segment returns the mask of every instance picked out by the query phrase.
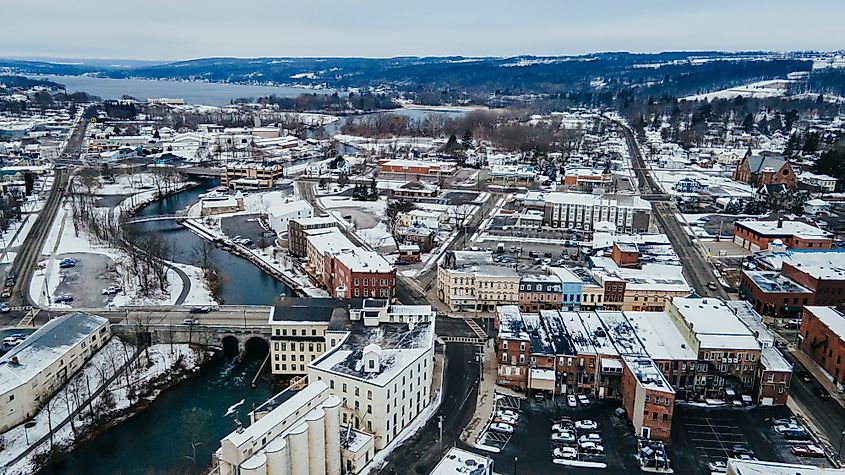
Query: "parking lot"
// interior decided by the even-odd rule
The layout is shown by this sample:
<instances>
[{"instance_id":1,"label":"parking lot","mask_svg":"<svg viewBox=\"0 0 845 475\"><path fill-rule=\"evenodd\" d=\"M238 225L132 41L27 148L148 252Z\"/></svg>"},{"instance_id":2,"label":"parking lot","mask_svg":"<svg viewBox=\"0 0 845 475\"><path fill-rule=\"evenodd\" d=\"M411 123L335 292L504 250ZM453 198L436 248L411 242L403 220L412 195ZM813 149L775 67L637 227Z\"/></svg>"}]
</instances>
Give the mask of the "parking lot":
<instances>
[{"instance_id":1,"label":"parking lot","mask_svg":"<svg viewBox=\"0 0 845 475\"><path fill-rule=\"evenodd\" d=\"M224 233L231 238L239 237L249 239L256 245L260 245L260 243L272 243L274 239L274 235L269 234L265 236L265 231L259 222L257 213L249 215L239 215L221 218L221 228Z\"/></svg>"},{"instance_id":2,"label":"parking lot","mask_svg":"<svg viewBox=\"0 0 845 475\"><path fill-rule=\"evenodd\" d=\"M90 253L70 253L57 256L58 259L71 258L75 260L76 266L64 269L53 268L52 272L59 272L61 280L51 298L61 295L71 295L74 300L69 305L76 308L95 308L105 306L111 301L111 297L102 294L103 289L116 284L123 284L121 277L115 270L115 264L113 260L105 255ZM53 264L58 266L58 260Z\"/></svg>"},{"instance_id":3,"label":"parking lot","mask_svg":"<svg viewBox=\"0 0 845 475\"><path fill-rule=\"evenodd\" d=\"M809 441L789 441L772 428L771 418L788 418L793 415L786 406L743 408L712 408L682 405L677 405L674 412L671 440L668 449L674 467L686 467L690 473L709 474L708 463L716 461L725 461L733 455L734 445L745 445L753 451L756 458L761 460L831 466L826 458L797 457L790 450L793 445L804 445Z\"/></svg>"},{"instance_id":4,"label":"parking lot","mask_svg":"<svg viewBox=\"0 0 845 475\"><path fill-rule=\"evenodd\" d=\"M519 421L513 432L498 454L492 454L498 473L514 473L514 466L516 462L516 473L542 474L551 473L584 474L615 473L640 473L639 463L635 457L637 448L637 440L628 422L613 415L613 411L618 407L618 403L611 401L593 401L590 406L580 406L573 408L567 406L565 397L557 396L555 401L547 400L540 402L526 400L521 404ZM550 440L552 421L563 416L570 416L574 421L588 419L598 422L598 430L578 431L578 435L589 433L598 433L602 436L603 455L582 455L581 460L606 464L606 469L556 465L552 459L553 444Z\"/></svg>"}]
</instances>

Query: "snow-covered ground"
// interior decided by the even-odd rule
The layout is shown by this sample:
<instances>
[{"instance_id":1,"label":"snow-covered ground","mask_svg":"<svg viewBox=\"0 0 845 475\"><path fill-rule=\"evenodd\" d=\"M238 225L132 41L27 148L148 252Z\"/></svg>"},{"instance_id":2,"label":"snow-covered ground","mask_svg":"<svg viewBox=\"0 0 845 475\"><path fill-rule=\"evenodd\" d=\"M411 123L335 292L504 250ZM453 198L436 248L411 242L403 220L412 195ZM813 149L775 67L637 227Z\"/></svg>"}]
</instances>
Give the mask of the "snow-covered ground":
<instances>
[{"instance_id":1,"label":"snow-covered ground","mask_svg":"<svg viewBox=\"0 0 845 475\"><path fill-rule=\"evenodd\" d=\"M18 426L0 435L6 448L0 452L0 465L5 473L32 473L36 471L33 461L37 454L48 451L50 446L49 440L13 466L4 466L20 454L33 442L47 435L50 426L62 421L87 397L89 384L92 392L115 373L136 350L133 346L113 336L89 361L44 407L31 421L31 427ZM143 353L128 373L114 380L102 394L92 403L93 411L84 408L73 421L78 433L98 419L114 423L123 412L139 401L138 390L178 366L182 370L193 371L201 362L201 355L187 345L181 344L162 344L149 347L149 360ZM67 424L54 433L53 443L60 447L69 447L79 435ZM155 390L144 398L151 400L157 396L159 391Z\"/></svg>"},{"instance_id":2,"label":"snow-covered ground","mask_svg":"<svg viewBox=\"0 0 845 475\"><path fill-rule=\"evenodd\" d=\"M787 86L794 81L783 79L776 79L757 82L713 92L685 97L681 99L693 101L719 99L731 99L739 96L756 98L779 97L785 94Z\"/></svg>"}]
</instances>

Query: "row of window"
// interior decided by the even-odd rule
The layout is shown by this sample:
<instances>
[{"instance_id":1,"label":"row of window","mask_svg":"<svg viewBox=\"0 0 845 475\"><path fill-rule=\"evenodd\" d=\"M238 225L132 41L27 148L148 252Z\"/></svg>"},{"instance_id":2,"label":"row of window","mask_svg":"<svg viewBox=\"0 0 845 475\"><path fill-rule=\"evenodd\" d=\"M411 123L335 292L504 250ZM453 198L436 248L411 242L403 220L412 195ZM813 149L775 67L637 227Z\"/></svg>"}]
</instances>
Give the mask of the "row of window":
<instances>
[{"instance_id":1,"label":"row of window","mask_svg":"<svg viewBox=\"0 0 845 475\"><path fill-rule=\"evenodd\" d=\"M363 297L377 297L375 288L371 292L368 288L363 288ZM389 293L390 289L385 287L379 289L378 297L390 297ZM360 289L357 287L355 287L353 292L355 297L360 297L361 295Z\"/></svg>"},{"instance_id":2,"label":"row of window","mask_svg":"<svg viewBox=\"0 0 845 475\"><path fill-rule=\"evenodd\" d=\"M319 342L315 343L310 341L308 344L308 352L322 352L322 348L323 344ZM274 352L287 351L287 342L274 342ZM296 342L290 342L290 351L297 351ZM299 346L299 351L304 352L305 350L305 343L300 341Z\"/></svg>"},{"instance_id":3,"label":"row of window","mask_svg":"<svg viewBox=\"0 0 845 475\"><path fill-rule=\"evenodd\" d=\"M275 336L288 336L288 329L284 328L280 329L278 327L275 331ZM318 336L318 332L317 329L310 329L310 336ZM294 327L291 331L291 336L298 336L298 330ZM306 329L301 329L299 334L302 336L308 336L308 333ZM325 332L321 331L320 333L322 334Z\"/></svg>"},{"instance_id":4,"label":"row of window","mask_svg":"<svg viewBox=\"0 0 845 475\"><path fill-rule=\"evenodd\" d=\"M386 286L388 285L387 280L386 278L381 278L378 283L382 286ZM370 286L375 287L376 285L377 278L373 277L375 278L368 279L370 280ZM357 286L361 285L359 281L359 278L356 277L354 280L354 285ZM363 285L367 286L367 280L369 280L365 278L363 279Z\"/></svg>"}]
</instances>

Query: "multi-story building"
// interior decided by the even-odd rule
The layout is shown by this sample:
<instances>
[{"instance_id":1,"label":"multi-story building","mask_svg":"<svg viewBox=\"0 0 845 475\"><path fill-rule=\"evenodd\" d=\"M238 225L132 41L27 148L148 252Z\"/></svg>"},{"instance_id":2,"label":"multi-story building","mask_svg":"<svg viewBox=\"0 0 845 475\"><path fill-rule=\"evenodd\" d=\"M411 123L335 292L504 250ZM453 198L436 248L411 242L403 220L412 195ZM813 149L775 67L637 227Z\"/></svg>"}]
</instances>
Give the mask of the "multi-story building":
<instances>
[{"instance_id":1,"label":"multi-story building","mask_svg":"<svg viewBox=\"0 0 845 475\"><path fill-rule=\"evenodd\" d=\"M835 191L837 182L837 178L826 175L807 172L803 172L796 177L799 183L808 185L818 191L821 192L831 193Z\"/></svg>"},{"instance_id":2,"label":"multi-story building","mask_svg":"<svg viewBox=\"0 0 845 475\"><path fill-rule=\"evenodd\" d=\"M51 395L65 384L84 364L91 356L109 340L111 334L108 319L80 312L73 312L60 317L53 318L0 358L0 398L3 402L3 409L0 413L0 432L4 432L34 416Z\"/></svg>"},{"instance_id":3,"label":"multi-story building","mask_svg":"<svg viewBox=\"0 0 845 475\"><path fill-rule=\"evenodd\" d=\"M519 285L519 307L524 311L530 312L542 309L552 309L561 308L562 304L562 294L561 289L562 285L559 277L555 275L533 274L522 276ZM580 299L580 292L578 296Z\"/></svg>"},{"instance_id":4,"label":"multi-story building","mask_svg":"<svg viewBox=\"0 0 845 475\"><path fill-rule=\"evenodd\" d=\"M345 304L340 304L325 332L326 352L307 364L307 379L298 380L250 413L250 426L235 430L224 438L214 456L220 475L255 474L320 473L330 475L363 472L379 450L390 449L392 441L405 436L413 429L413 422L428 408L432 398L434 365L434 313L429 306L390 305L386 300L363 300L361 307L345 311ZM271 320L275 338L279 319Z\"/></svg>"},{"instance_id":5,"label":"multi-story building","mask_svg":"<svg viewBox=\"0 0 845 475\"><path fill-rule=\"evenodd\" d=\"M772 156L746 155L737 164L732 178L733 180L757 186L771 184L781 184L785 185L789 188L794 188L796 183L796 176L790 164L783 157L777 156Z\"/></svg>"},{"instance_id":6,"label":"multi-story building","mask_svg":"<svg viewBox=\"0 0 845 475\"><path fill-rule=\"evenodd\" d=\"M223 185L230 189L247 190L271 189L274 185L276 181L284 176L284 167L278 163L266 164L250 162L239 162L241 163L227 164L223 179Z\"/></svg>"},{"instance_id":7,"label":"multi-story building","mask_svg":"<svg viewBox=\"0 0 845 475\"><path fill-rule=\"evenodd\" d=\"M519 286L520 278L516 271L510 267L493 264L491 252L469 251L448 252L438 267L437 284L438 298L454 311L493 311L498 305L517 304L519 300Z\"/></svg>"},{"instance_id":8,"label":"multi-story building","mask_svg":"<svg viewBox=\"0 0 845 475\"><path fill-rule=\"evenodd\" d=\"M651 207L649 203L638 196L628 195L599 195L576 193L553 192L545 195L543 225L556 228L564 228L588 232L592 232L600 222L609 222L620 232L630 233L647 232L649 227Z\"/></svg>"},{"instance_id":9,"label":"multi-story building","mask_svg":"<svg viewBox=\"0 0 845 475\"><path fill-rule=\"evenodd\" d=\"M327 252L323 259L323 270L324 284L333 298L361 298L374 297L390 299L394 297L395 268L378 253L357 248Z\"/></svg>"},{"instance_id":10,"label":"multi-story building","mask_svg":"<svg viewBox=\"0 0 845 475\"><path fill-rule=\"evenodd\" d=\"M272 374L281 375L306 375L306 366L328 350L327 330L333 317L337 320L344 317L336 314L346 314L345 302L341 302L339 308L334 299L307 299L285 298L280 304L271 308L269 322L271 332L270 343L270 362Z\"/></svg>"},{"instance_id":11,"label":"multi-story building","mask_svg":"<svg viewBox=\"0 0 845 475\"><path fill-rule=\"evenodd\" d=\"M271 229L278 235L287 234L289 222L294 219L307 219L313 217L313 208L306 200L296 200L273 205L268 211L268 221Z\"/></svg>"},{"instance_id":12,"label":"multi-story building","mask_svg":"<svg viewBox=\"0 0 845 475\"><path fill-rule=\"evenodd\" d=\"M334 218L328 217L314 217L302 219L294 218L288 222L288 247L290 254L299 257L305 257L307 254L307 235L306 231L320 229L332 228L337 227L337 222Z\"/></svg>"},{"instance_id":13,"label":"multi-story building","mask_svg":"<svg viewBox=\"0 0 845 475\"><path fill-rule=\"evenodd\" d=\"M781 219L775 221L738 221L734 223L733 235L734 242L741 247L754 251L769 249L770 244L776 244L783 245L789 248L804 249L830 249L832 244L832 234L802 221L785 221Z\"/></svg>"},{"instance_id":14,"label":"multi-story building","mask_svg":"<svg viewBox=\"0 0 845 475\"><path fill-rule=\"evenodd\" d=\"M827 306L806 306L804 310L799 331L800 349L809 356L832 377L834 382L841 390L845 389L845 348L845 313L833 307Z\"/></svg>"},{"instance_id":15,"label":"multi-story building","mask_svg":"<svg viewBox=\"0 0 845 475\"><path fill-rule=\"evenodd\" d=\"M743 270L740 280L740 291L747 300L754 306L755 310L763 315L777 317L791 317L800 315L803 306L813 305L813 294L812 290L798 284L790 278L782 276L779 272L769 271L757 271Z\"/></svg>"},{"instance_id":16,"label":"multi-story building","mask_svg":"<svg viewBox=\"0 0 845 475\"><path fill-rule=\"evenodd\" d=\"M611 258L595 256L590 258L591 270L597 281L605 285L604 309L612 309L640 311L659 311L663 309L667 300L673 297L683 297L689 295L691 288L683 276L683 270L681 266L662 264L644 264L640 268L632 267L621 267Z\"/></svg>"}]
</instances>

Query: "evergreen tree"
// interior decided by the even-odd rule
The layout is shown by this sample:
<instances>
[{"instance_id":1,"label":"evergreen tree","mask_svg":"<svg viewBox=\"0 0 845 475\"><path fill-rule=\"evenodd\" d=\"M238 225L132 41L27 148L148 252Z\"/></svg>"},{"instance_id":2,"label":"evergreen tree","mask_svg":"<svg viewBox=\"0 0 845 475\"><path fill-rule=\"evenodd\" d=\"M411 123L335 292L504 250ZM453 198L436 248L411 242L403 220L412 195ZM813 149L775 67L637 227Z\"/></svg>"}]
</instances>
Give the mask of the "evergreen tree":
<instances>
[{"instance_id":1,"label":"evergreen tree","mask_svg":"<svg viewBox=\"0 0 845 475\"><path fill-rule=\"evenodd\" d=\"M448 154L454 154L460 147L456 137L453 133L449 138L445 146L444 151Z\"/></svg>"},{"instance_id":2,"label":"evergreen tree","mask_svg":"<svg viewBox=\"0 0 845 475\"><path fill-rule=\"evenodd\" d=\"M747 132L749 132L749 133L753 130L754 126L754 118L752 114L751 113L747 113L743 121L742 120L741 128Z\"/></svg>"},{"instance_id":3,"label":"evergreen tree","mask_svg":"<svg viewBox=\"0 0 845 475\"><path fill-rule=\"evenodd\" d=\"M473 140L473 136L470 130L468 128L464 133L462 137L461 142L464 148L467 149L472 148Z\"/></svg>"}]
</instances>

